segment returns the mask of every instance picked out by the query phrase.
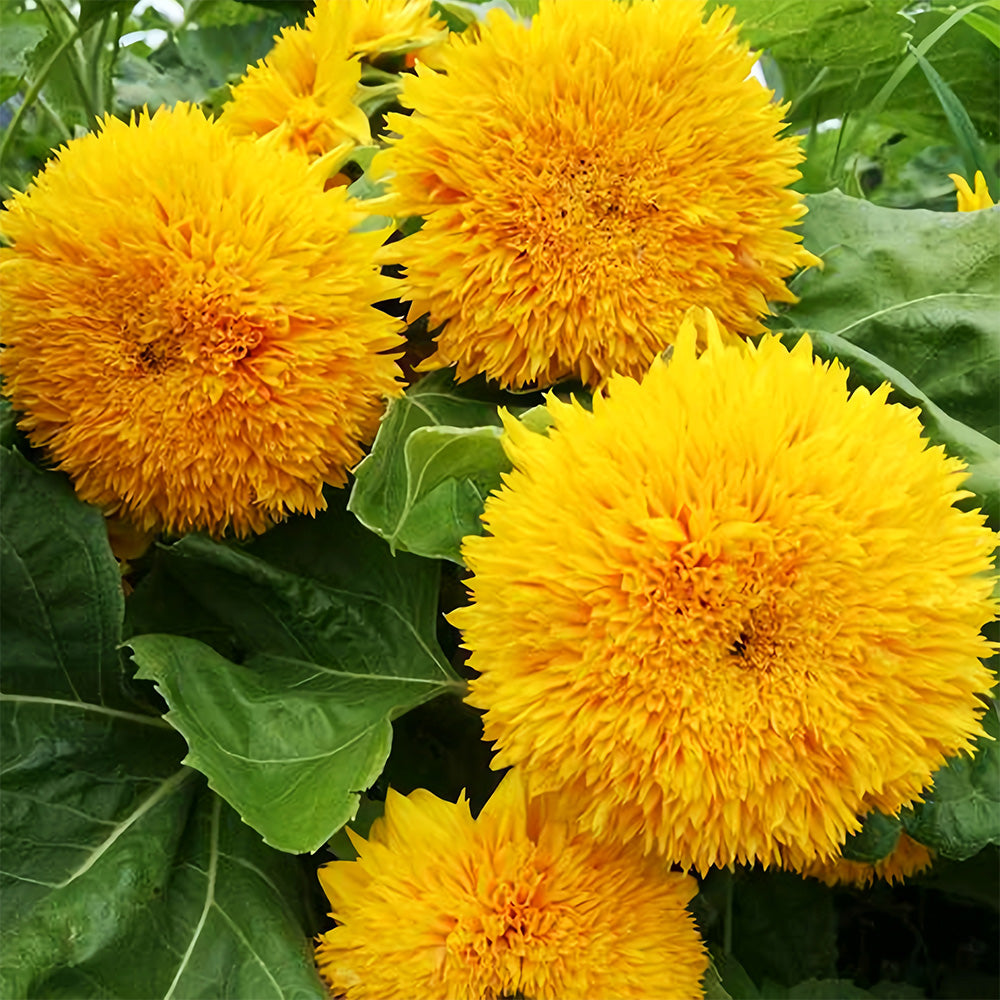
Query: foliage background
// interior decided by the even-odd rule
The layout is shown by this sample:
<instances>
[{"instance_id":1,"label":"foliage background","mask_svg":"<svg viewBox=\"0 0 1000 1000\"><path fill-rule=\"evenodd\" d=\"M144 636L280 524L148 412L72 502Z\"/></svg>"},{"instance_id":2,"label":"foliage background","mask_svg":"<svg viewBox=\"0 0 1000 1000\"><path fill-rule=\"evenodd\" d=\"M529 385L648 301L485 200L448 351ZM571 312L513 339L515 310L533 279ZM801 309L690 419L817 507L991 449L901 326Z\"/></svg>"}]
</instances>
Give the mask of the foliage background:
<instances>
[{"instance_id":1,"label":"foliage background","mask_svg":"<svg viewBox=\"0 0 1000 1000\"><path fill-rule=\"evenodd\" d=\"M0 997L306 998L323 996L308 942L326 920L314 869L334 855L352 856L341 826L353 816L364 831L388 789L425 787L452 800L465 787L478 808L496 784L477 714L461 702L465 671L457 636L440 614L464 601L459 540L477 528L482 502L507 467L499 442L498 403L544 430L538 396L499 394L482 382L455 386L446 372L426 377L392 407L351 488L328 493L328 512L291 521L248 543L165 538L123 572L111 554L101 513L84 506L18 435L8 406L0 407L0 614L3 766ZM1000 357L1000 209L957 215L950 173L983 172L997 197L1000 3L879 0L734 0L768 83L789 106L789 127L807 137L801 189L810 195L805 241L827 264L794 280L801 301L772 320L790 343L809 330L817 353L849 363L855 386L892 382L894 400L920 406L928 437L969 461L976 498L1000 528L1000 418L994 377ZM694 906L715 961L709 997L984 997L997 995L1000 779L997 743L983 741L974 759L955 760L940 772L926 803L894 822L941 853L935 868L901 888L835 889L789 874L745 870L712 872ZM265 55L278 28L302 19L308 3L184 0L175 19L134 0L0 0L0 178L4 194L25 187L55 147L93 126L94 116L188 99L218 109L247 64ZM457 31L502 1L448 0L434 5ZM857 859L874 859L886 850L874 822L846 848ZM532 0L510 0L513 15L531 15ZM427 333L418 323L409 333L416 356ZM989 731L1000 736L995 701L986 716Z\"/></svg>"}]
</instances>

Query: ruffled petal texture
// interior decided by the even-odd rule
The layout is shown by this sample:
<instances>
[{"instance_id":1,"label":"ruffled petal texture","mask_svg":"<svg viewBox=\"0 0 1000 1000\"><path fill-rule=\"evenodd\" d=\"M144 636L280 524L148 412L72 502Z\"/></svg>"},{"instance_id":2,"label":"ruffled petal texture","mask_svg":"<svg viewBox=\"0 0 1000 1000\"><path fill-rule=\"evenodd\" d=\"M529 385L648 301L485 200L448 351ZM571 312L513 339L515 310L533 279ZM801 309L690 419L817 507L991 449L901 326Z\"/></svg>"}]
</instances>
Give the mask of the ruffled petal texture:
<instances>
[{"instance_id":1,"label":"ruffled petal texture","mask_svg":"<svg viewBox=\"0 0 1000 1000\"><path fill-rule=\"evenodd\" d=\"M371 263L384 234L351 232L363 217L340 189L323 191L323 177L311 172L304 158L234 136L193 107L181 105L127 123L108 117L99 132L70 142L23 194L14 195L0 224L12 247L0 252L0 289L4 312L3 386L30 441L70 476L80 497L128 520L141 530L259 532L291 511L313 512L323 507L323 484L342 484L376 430L386 399L403 389L391 352L401 344L397 323L372 307L392 286Z\"/></svg>"},{"instance_id":2,"label":"ruffled petal texture","mask_svg":"<svg viewBox=\"0 0 1000 1000\"><path fill-rule=\"evenodd\" d=\"M429 311L431 327L445 324L428 367L456 366L460 380L482 373L506 386L549 384L570 375L600 385L614 370L638 377L671 341L687 306L710 306L735 334L759 333L768 302L794 301L783 279L815 260L791 229L806 211L801 196L787 187L798 178L799 139L780 136L783 111L749 73L754 59L731 24L732 10L720 8L704 20L699 0L621 3L616 0L544 0L530 25L492 11L477 36L456 35L435 54L435 69L422 65L405 82L402 100L414 113L389 116L389 127L400 136L372 168L385 173L391 196L377 210L425 217L422 230L388 247L386 259L406 266L401 296L412 300L411 319Z\"/></svg>"},{"instance_id":3,"label":"ruffled petal texture","mask_svg":"<svg viewBox=\"0 0 1000 1000\"><path fill-rule=\"evenodd\" d=\"M995 615L991 554L997 544L981 513L959 511L965 467L923 438L916 411L886 402L890 389L848 391L846 368L814 360L807 337L790 351L771 335L756 345L724 342L708 320L708 350L698 354L696 323L687 320L670 361L657 360L642 382L618 376L592 408L549 398L554 427L547 437L507 418L507 449L515 468L485 504L486 536L465 539L472 604L453 613L480 677L471 682L470 704L484 710L485 739L496 741L496 766L522 765L533 791L570 790L595 834L633 842L701 872L736 861L797 864L834 853L872 808L891 815L917 798L946 757L970 749L993 677L980 660L991 652L979 629Z\"/></svg>"}]
</instances>

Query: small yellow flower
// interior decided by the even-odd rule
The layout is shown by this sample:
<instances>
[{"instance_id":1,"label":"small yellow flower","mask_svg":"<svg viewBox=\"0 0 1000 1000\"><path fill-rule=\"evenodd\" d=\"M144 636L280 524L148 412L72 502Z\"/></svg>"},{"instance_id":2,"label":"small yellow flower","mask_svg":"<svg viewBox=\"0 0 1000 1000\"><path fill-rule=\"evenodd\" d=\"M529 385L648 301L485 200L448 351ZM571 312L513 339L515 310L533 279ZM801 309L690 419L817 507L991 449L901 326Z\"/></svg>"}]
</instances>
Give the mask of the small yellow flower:
<instances>
[{"instance_id":1,"label":"small yellow flower","mask_svg":"<svg viewBox=\"0 0 1000 1000\"><path fill-rule=\"evenodd\" d=\"M368 120L356 102L360 93L361 60L382 53L404 52L433 45L448 35L446 26L431 14L428 0L320 0L302 27L284 28L269 55L248 70L224 110L220 120L235 133L264 136L270 141L304 152L311 158L348 152L353 146L372 142Z\"/></svg>"},{"instance_id":2,"label":"small yellow flower","mask_svg":"<svg viewBox=\"0 0 1000 1000\"><path fill-rule=\"evenodd\" d=\"M802 875L816 878L831 886L841 884L863 888L880 879L887 881L891 884L924 871L933 863L935 852L901 832L897 845L889 855L875 863L856 862L839 857L828 860L813 860L798 869Z\"/></svg>"},{"instance_id":3,"label":"small yellow flower","mask_svg":"<svg viewBox=\"0 0 1000 1000\"><path fill-rule=\"evenodd\" d=\"M954 182L957 192L958 212L970 212L993 207L994 203L990 196L983 173L977 170L974 179L975 187L973 191L966 180L958 174L949 174L949 178Z\"/></svg>"},{"instance_id":4,"label":"small yellow flower","mask_svg":"<svg viewBox=\"0 0 1000 1000\"><path fill-rule=\"evenodd\" d=\"M465 538L472 604L453 613L480 677L471 682L469 702L484 711L485 738L496 743L496 766L523 765L532 793L565 788L596 835L632 842L699 871L737 861L794 864L835 853L865 812L893 813L917 797L946 758L971 747L994 675L979 661L992 651L979 629L995 616L991 554L997 543L982 514L957 510L966 473L962 462L926 445L916 411L886 403L890 389L848 391L846 369L814 359L807 338L790 351L775 337L726 345L708 322L708 349L698 356L694 321L683 326L669 363L657 360L641 382L617 376L590 410L549 397L553 427L546 437L507 418L505 445L514 467L501 490L488 498L483 519L488 535Z\"/></svg>"},{"instance_id":5,"label":"small yellow flower","mask_svg":"<svg viewBox=\"0 0 1000 1000\"><path fill-rule=\"evenodd\" d=\"M363 217L340 187L323 192L323 177L298 156L236 137L183 103L127 123L108 117L100 131L70 142L26 190L9 201L0 226L13 247L0 251L0 293L4 314L3 386L30 441L70 476L80 497L144 530L259 532L289 512L322 509L324 483L342 484L376 430L386 397L401 391L398 367L386 353L401 344L396 323L372 306L389 295L391 283L376 272L371 261L385 234L351 232Z\"/></svg>"},{"instance_id":6,"label":"small yellow flower","mask_svg":"<svg viewBox=\"0 0 1000 1000\"><path fill-rule=\"evenodd\" d=\"M519 775L510 773L475 820L465 800L450 804L421 789L405 797L390 791L384 817L375 823L367 841L351 833L360 859L326 865L318 874L338 925L318 938L317 967L335 995L352 1000L496 1000L517 995L539 1000L642 1000L703 997L700 981L707 964L706 952L686 906L697 890L695 880L622 845L597 844L571 821L567 800L554 796L529 801Z\"/></svg>"},{"instance_id":7,"label":"small yellow flower","mask_svg":"<svg viewBox=\"0 0 1000 1000\"><path fill-rule=\"evenodd\" d=\"M355 104L361 70L360 58L351 55L349 43L350 5L330 2L319 7L316 15L307 18L305 26L283 29L269 55L248 69L220 116L220 122L236 134L267 137L269 142L304 153L312 159L328 154L335 154L372 141L368 120L362 109Z\"/></svg>"},{"instance_id":8,"label":"small yellow flower","mask_svg":"<svg viewBox=\"0 0 1000 1000\"><path fill-rule=\"evenodd\" d=\"M349 47L352 53L366 57L419 50L443 41L448 35L447 25L432 13L429 0L320 0L313 17L318 21L325 13L324 9L334 3L339 3L349 10Z\"/></svg>"}]
</instances>

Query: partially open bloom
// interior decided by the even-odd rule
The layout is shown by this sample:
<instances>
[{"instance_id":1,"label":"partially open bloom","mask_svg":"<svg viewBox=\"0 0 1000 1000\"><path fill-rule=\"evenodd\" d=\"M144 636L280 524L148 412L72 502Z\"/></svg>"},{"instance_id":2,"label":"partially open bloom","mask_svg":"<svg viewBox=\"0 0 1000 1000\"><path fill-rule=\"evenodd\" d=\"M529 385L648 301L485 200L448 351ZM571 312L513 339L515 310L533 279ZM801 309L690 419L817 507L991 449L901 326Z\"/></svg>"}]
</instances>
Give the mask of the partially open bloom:
<instances>
[{"instance_id":1,"label":"partially open bloom","mask_svg":"<svg viewBox=\"0 0 1000 1000\"><path fill-rule=\"evenodd\" d=\"M447 35L447 27L431 13L428 0L320 0L302 27L284 28L269 55L248 70L242 81L236 86L220 120L238 134L257 135L315 158L371 141L369 123L358 103L362 59L382 53L408 51L437 43Z\"/></svg>"},{"instance_id":2,"label":"partially open bloom","mask_svg":"<svg viewBox=\"0 0 1000 1000\"><path fill-rule=\"evenodd\" d=\"M979 628L994 616L990 555L996 543L981 514L958 510L964 466L924 440L916 411L886 403L890 389L848 391L846 369L813 359L807 337L790 352L777 337L725 345L708 319L708 350L697 355L695 323L685 323L669 363L658 359L642 382L616 376L592 409L549 398L552 432L541 436L508 417L506 447L515 468L485 504L486 536L464 540L473 604L453 613L477 671L468 701L484 711L485 738L496 742L496 766L523 764L533 793L561 787L582 805L583 820L597 835L638 842L676 862L704 870L736 861L800 862L833 853L872 808L890 814L916 798L946 757L966 749L981 731L978 693L990 690L993 675L978 660L991 651Z\"/></svg>"},{"instance_id":3,"label":"partially open bloom","mask_svg":"<svg viewBox=\"0 0 1000 1000\"><path fill-rule=\"evenodd\" d=\"M448 27L432 12L429 0L321 0L313 16L317 21L325 15L325 8L334 3L340 3L349 10L350 51L366 57L417 50L442 42L448 36Z\"/></svg>"},{"instance_id":4,"label":"partially open bloom","mask_svg":"<svg viewBox=\"0 0 1000 1000\"><path fill-rule=\"evenodd\" d=\"M954 183L956 187L958 212L970 212L993 207L995 203L990 196L984 175L981 171L977 171L974 178L974 191L965 179L959 174L950 174L949 177Z\"/></svg>"},{"instance_id":5,"label":"partially open bloom","mask_svg":"<svg viewBox=\"0 0 1000 1000\"><path fill-rule=\"evenodd\" d=\"M270 53L247 71L223 111L219 121L236 134L266 137L269 142L304 153L312 159L328 154L335 155L372 140L367 116L355 102L361 73L360 60L349 51L349 3L324 3L303 27L284 28Z\"/></svg>"},{"instance_id":6,"label":"partially open bloom","mask_svg":"<svg viewBox=\"0 0 1000 1000\"><path fill-rule=\"evenodd\" d=\"M800 867L801 874L819 879L829 885L848 885L860 888L866 887L876 880L885 880L891 884L922 872L933 863L934 853L924 845L914 840L905 833L901 833L896 846L889 855L875 863L858 862L839 857L823 860L819 858Z\"/></svg>"},{"instance_id":7,"label":"partially open bloom","mask_svg":"<svg viewBox=\"0 0 1000 1000\"><path fill-rule=\"evenodd\" d=\"M323 483L341 484L374 433L386 398L399 392L397 365L384 353L401 343L394 322L373 307L390 285L371 264L383 234L350 232L361 218L341 187L324 193L323 179L300 157L235 137L187 105L125 123L108 117L99 132L70 142L23 193L14 195L0 224L12 248L0 251L0 291L4 312L3 392L10 397L27 437L70 476L80 497L145 529L260 531L288 512L321 509Z\"/></svg>"},{"instance_id":8,"label":"partially open bloom","mask_svg":"<svg viewBox=\"0 0 1000 1000\"><path fill-rule=\"evenodd\" d=\"M373 164L386 174L391 194L378 210L425 217L422 230L388 247L386 257L407 267L400 295L412 299L411 319L429 311L431 327L445 324L427 368L456 365L460 380L482 372L505 385L548 384L571 374L598 385L614 371L639 376L672 339L687 306L709 305L736 334L759 333L768 301L795 301L783 278L816 260L790 229L806 211L800 195L787 187L798 178L799 139L780 137L782 110L749 73L754 59L737 38L730 9L718 8L703 24L701 0L621 3L613 0L545 0L529 25L492 10L476 39L454 34L436 55L436 71L422 65L405 81L401 102L413 108L412 116L389 115L389 126L401 136Z\"/></svg>"},{"instance_id":9,"label":"partially open bloom","mask_svg":"<svg viewBox=\"0 0 1000 1000\"><path fill-rule=\"evenodd\" d=\"M316 954L319 971L336 996L354 1000L496 1000L517 995L537 1000L641 1000L703 997L700 981L708 961L694 923L685 908L698 889L694 880L621 845L599 845L575 827L567 801L558 796L528 801L520 776L510 773L475 820L465 800L450 804L421 789L406 797L389 792L384 817L374 823L368 841L351 834L360 859L331 863L319 871L337 926L320 937Z\"/></svg>"}]
</instances>

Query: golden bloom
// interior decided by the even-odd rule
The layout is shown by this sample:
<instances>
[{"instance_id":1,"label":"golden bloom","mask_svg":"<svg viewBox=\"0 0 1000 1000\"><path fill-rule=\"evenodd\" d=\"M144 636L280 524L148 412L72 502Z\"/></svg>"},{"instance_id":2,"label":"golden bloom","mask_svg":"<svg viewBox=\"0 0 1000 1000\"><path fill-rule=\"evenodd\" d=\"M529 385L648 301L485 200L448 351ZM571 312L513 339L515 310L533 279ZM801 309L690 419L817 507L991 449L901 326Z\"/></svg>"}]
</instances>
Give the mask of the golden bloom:
<instances>
[{"instance_id":1,"label":"golden bloom","mask_svg":"<svg viewBox=\"0 0 1000 1000\"><path fill-rule=\"evenodd\" d=\"M767 301L795 301L782 279L816 260L789 229L806 212L800 195L786 187L798 178L799 139L778 137L783 111L749 74L753 59L731 26L732 10L718 8L703 24L701 1L544 0L529 26L493 10L476 39L454 34L435 56L442 73L423 66L405 80L401 102L414 108L413 116L389 115L389 127L402 136L374 162L388 177L390 195L378 210L426 217L422 230L387 248L387 258L407 266L401 294L412 299L411 319L429 311L431 327L446 323L428 367L456 366L460 380L483 372L507 386L552 382L571 374L596 385L614 371L639 376L672 339L687 306L709 305L736 334L759 333Z\"/></svg>"},{"instance_id":2,"label":"golden bloom","mask_svg":"<svg viewBox=\"0 0 1000 1000\"><path fill-rule=\"evenodd\" d=\"M428 47L444 40L448 34L447 25L432 13L429 0L321 0L313 17L317 22L326 14L326 7L339 3L348 9L350 45L351 52L371 57L376 55L411 51Z\"/></svg>"},{"instance_id":3,"label":"golden bloom","mask_svg":"<svg viewBox=\"0 0 1000 1000\"><path fill-rule=\"evenodd\" d=\"M287 511L313 512L323 506L322 484L340 484L374 433L386 396L399 392L397 365L382 353L401 343L393 321L370 306L392 286L370 263L384 233L351 233L361 217L340 187L324 193L322 177L302 158L237 138L184 104L126 124L108 116L100 132L71 141L24 192L10 200L1 228L13 247L0 252L0 289L4 312L3 391L21 414L19 425L71 477L81 498L124 516L140 529L260 531Z\"/></svg>"},{"instance_id":4,"label":"golden bloom","mask_svg":"<svg viewBox=\"0 0 1000 1000\"><path fill-rule=\"evenodd\" d=\"M315 957L321 974L336 995L352 1000L496 1000L517 995L537 1000L640 1000L703 997L700 981L707 965L707 956L686 906L697 890L695 880L620 845L599 845L577 830L557 797L528 801L519 776L508 774L475 821L464 799L453 805L421 789L406 797L389 792L384 818L375 822L368 841L351 834L360 859L330 863L318 873L338 925L320 937Z\"/></svg>"},{"instance_id":5,"label":"golden bloom","mask_svg":"<svg viewBox=\"0 0 1000 1000\"><path fill-rule=\"evenodd\" d=\"M841 884L864 888L877 879L886 880L891 884L924 871L931 865L934 859L934 852L911 838L905 833L901 833L896 846L889 855L875 863L857 862L838 857L827 860L817 859L802 866L799 870L803 875L816 878L831 886Z\"/></svg>"},{"instance_id":6,"label":"golden bloom","mask_svg":"<svg viewBox=\"0 0 1000 1000\"><path fill-rule=\"evenodd\" d=\"M266 136L269 142L302 152L314 159L327 154L335 155L372 140L366 114L354 103L359 84L361 68L359 59L351 57L348 44L349 4L330 2L318 8L319 14L306 21L306 26L283 29L270 53L247 71L240 83L233 88L230 102L224 108L220 121L237 135Z\"/></svg>"},{"instance_id":7,"label":"golden bloom","mask_svg":"<svg viewBox=\"0 0 1000 1000\"><path fill-rule=\"evenodd\" d=\"M970 188L968 182L961 176L957 174L949 174L949 178L953 181L956 187L958 212L969 212L992 207L996 204L991 199L984 175L981 171L977 171L974 178L974 190Z\"/></svg>"},{"instance_id":8,"label":"golden bloom","mask_svg":"<svg viewBox=\"0 0 1000 1000\"><path fill-rule=\"evenodd\" d=\"M236 133L267 136L269 140L301 151L314 158L372 141L367 117L358 105L361 58L385 52L407 51L439 42L447 33L447 27L430 13L428 0L320 0L302 27L284 28L269 55L249 69L241 82L234 89L220 119Z\"/></svg>"},{"instance_id":9,"label":"golden bloom","mask_svg":"<svg viewBox=\"0 0 1000 1000\"><path fill-rule=\"evenodd\" d=\"M484 710L485 739L496 741L496 766L524 764L533 794L566 786L595 834L642 842L674 861L703 870L737 861L793 862L833 853L871 808L890 814L917 797L935 769L980 733L978 692L989 691L993 677L977 658L990 652L978 629L993 616L989 557L996 543L981 514L956 510L965 468L923 440L916 411L886 402L890 387L848 394L846 369L814 360L806 338L790 353L776 337L725 346L708 319L708 350L698 357L694 319L683 324L671 361L656 361L642 383L617 376L592 411L550 397L551 435L537 435L508 417L506 447L515 469L487 502L483 520L490 535L464 539L473 604L452 613L481 676L471 683L470 703Z\"/></svg>"}]
</instances>

